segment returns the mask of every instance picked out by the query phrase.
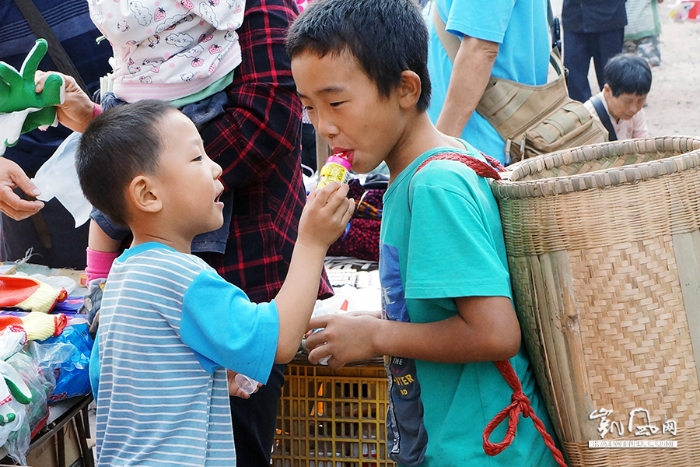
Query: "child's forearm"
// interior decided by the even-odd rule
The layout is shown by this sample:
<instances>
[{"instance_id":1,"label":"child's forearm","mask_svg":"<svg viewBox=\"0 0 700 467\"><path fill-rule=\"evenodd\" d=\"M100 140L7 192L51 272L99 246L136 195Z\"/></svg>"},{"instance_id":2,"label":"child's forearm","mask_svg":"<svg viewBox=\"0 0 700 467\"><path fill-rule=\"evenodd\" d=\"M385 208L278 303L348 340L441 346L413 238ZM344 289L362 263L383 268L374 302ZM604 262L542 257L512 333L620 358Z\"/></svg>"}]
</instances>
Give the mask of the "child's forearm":
<instances>
[{"instance_id":1,"label":"child's forearm","mask_svg":"<svg viewBox=\"0 0 700 467\"><path fill-rule=\"evenodd\" d=\"M515 355L520 347L520 328L509 299L504 297L474 297L469 306L471 313L463 312L445 320L429 323L408 323L384 320L377 326L372 345L379 354L448 363L463 363L481 361L497 361L507 359Z\"/></svg>"},{"instance_id":2,"label":"child's forearm","mask_svg":"<svg viewBox=\"0 0 700 467\"><path fill-rule=\"evenodd\" d=\"M95 251L104 252L117 252L121 245L121 241L115 240L108 236L94 219L90 219L88 242L88 247Z\"/></svg>"},{"instance_id":3,"label":"child's forearm","mask_svg":"<svg viewBox=\"0 0 700 467\"><path fill-rule=\"evenodd\" d=\"M501 343L496 342L473 329L467 327L458 315L440 322L430 323L408 323L389 321L384 320L377 326L382 328L382 332L376 333L375 345L380 355L391 355L430 361L446 363L463 363L483 361L497 361L507 359L515 355L519 346L520 339L508 339Z\"/></svg>"},{"instance_id":4,"label":"child's forearm","mask_svg":"<svg viewBox=\"0 0 700 467\"><path fill-rule=\"evenodd\" d=\"M310 350L309 359L313 364L330 355L329 366L336 368L347 363L367 360L378 356L387 355L446 363L464 363L480 361L497 361L510 358L518 352L520 345L520 328L508 297L473 297L456 299L460 313L440 321L428 323L403 322L378 319L368 316L350 316L346 314L331 314L314 317L309 324L309 328L322 328L322 330L307 336L306 345Z\"/></svg>"},{"instance_id":5,"label":"child's forearm","mask_svg":"<svg viewBox=\"0 0 700 467\"><path fill-rule=\"evenodd\" d=\"M298 241L295 246L286 280L276 297L275 301L279 314L279 336L277 352L275 359L275 363L287 363L293 358L298 349L312 313L317 297L321 274L327 249L320 245L308 244Z\"/></svg>"}]
</instances>

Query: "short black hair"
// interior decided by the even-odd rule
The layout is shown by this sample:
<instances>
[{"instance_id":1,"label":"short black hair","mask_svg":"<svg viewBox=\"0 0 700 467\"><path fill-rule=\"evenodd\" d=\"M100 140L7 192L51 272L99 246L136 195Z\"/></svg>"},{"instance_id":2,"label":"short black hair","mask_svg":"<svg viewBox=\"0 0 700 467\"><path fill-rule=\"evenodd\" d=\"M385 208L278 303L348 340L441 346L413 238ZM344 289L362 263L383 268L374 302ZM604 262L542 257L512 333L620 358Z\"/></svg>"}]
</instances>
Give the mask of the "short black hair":
<instances>
[{"instance_id":1,"label":"short black hair","mask_svg":"<svg viewBox=\"0 0 700 467\"><path fill-rule=\"evenodd\" d=\"M652 72L650 67L646 60L636 54L628 53L623 53L610 58L604 68L604 77L605 83L609 85L615 98L622 94L635 94L640 96L648 94L650 90L652 82Z\"/></svg>"},{"instance_id":2,"label":"short black hair","mask_svg":"<svg viewBox=\"0 0 700 467\"><path fill-rule=\"evenodd\" d=\"M164 133L158 126L166 114L177 109L166 102L158 100L143 100L135 103L118 106L105 111L91 122L83 134L78 149L76 159L76 167L82 191L90 203L113 221L122 225L127 225L125 199L125 191L133 179L140 174L152 174L157 170L162 149Z\"/></svg>"},{"instance_id":3,"label":"short black hair","mask_svg":"<svg viewBox=\"0 0 700 467\"><path fill-rule=\"evenodd\" d=\"M381 96L388 97L392 91L400 86L402 71L409 70L415 72L421 80L421 93L417 105L418 111L425 111L430 104L431 86L427 64L428 50L428 31L416 0L314 0L292 24L287 34L287 52L292 59L305 52L311 52L323 57L330 53L337 55L347 51L356 58L361 68L376 85Z\"/></svg>"}]
</instances>

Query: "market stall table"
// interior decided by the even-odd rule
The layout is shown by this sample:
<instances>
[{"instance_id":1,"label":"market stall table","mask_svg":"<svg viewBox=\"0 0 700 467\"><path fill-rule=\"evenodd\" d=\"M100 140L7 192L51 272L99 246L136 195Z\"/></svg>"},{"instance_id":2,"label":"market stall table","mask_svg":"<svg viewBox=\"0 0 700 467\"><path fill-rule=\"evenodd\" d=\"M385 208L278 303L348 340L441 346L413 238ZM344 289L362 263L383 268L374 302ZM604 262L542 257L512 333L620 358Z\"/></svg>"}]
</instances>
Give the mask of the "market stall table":
<instances>
[{"instance_id":1,"label":"market stall table","mask_svg":"<svg viewBox=\"0 0 700 467\"><path fill-rule=\"evenodd\" d=\"M88 415L88 407L93 399L92 395L67 399L56 403L49 407L49 415L46 426L31 441L27 455L27 465L31 467L94 467L94 459L88 439L90 431ZM16 465L9 457L0 460L0 465Z\"/></svg>"},{"instance_id":2,"label":"market stall table","mask_svg":"<svg viewBox=\"0 0 700 467\"><path fill-rule=\"evenodd\" d=\"M88 413L88 407L94 398L90 395L74 397L53 403L48 407L49 413L46 426L33 437L26 454L28 467L94 467L94 460L89 440L90 432ZM26 262L17 263L0 263L1 272L5 274L19 272L29 275L40 274L48 277L61 276L72 279L76 284L75 290L71 292L71 296L82 296L88 291L80 285L80 279L82 272L68 269L52 269L47 267ZM9 456L0 459L0 465L17 465ZM0 456L7 455L3 447Z\"/></svg>"}]
</instances>

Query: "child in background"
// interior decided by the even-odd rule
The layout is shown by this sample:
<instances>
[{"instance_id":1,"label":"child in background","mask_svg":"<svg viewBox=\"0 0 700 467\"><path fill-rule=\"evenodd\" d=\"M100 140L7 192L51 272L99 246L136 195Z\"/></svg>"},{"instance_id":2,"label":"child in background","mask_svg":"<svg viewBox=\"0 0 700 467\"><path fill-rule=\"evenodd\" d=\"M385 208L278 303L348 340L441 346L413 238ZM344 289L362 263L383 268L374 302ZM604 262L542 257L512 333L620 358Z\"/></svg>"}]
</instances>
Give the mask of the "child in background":
<instances>
[{"instance_id":1,"label":"child in background","mask_svg":"<svg viewBox=\"0 0 700 467\"><path fill-rule=\"evenodd\" d=\"M390 386L390 401L387 419L388 455L402 466L552 466L556 461L530 419L519 421L513 444L495 457L489 457L482 446L482 434L488 422L511 403L513 392L493 361L508 360L515 370L537 416L552 430L527 357L521 346L519 324L513 307L509 272L499 212L487 180L460 161L429 159L433 156L447 153L486 166L485 158L465 141L438 133L426 113L432 91L427 69L427 30L415 0L314 0L291 26L286 43L298 92L317 132L338 152L348 153L354 171L367 174L384 160L390 172L390 184L384 198L379 264L382 288L384 320L369 316L328 315L312 318L308 329L324 329L306 336L312 364L330 356L328 363L332 368L385 355ZM500 441L506 433L501 424L492 435Z\"/></svg>"},{"instance_id":2,"label":"child in background","mask_svg":"<svg viewBox=\"0 0 700 467\"><path fill-rule=\"evenodd\" d=\"M647 138L649 134L643 109L652 83L652 74L650 66L645 59L635 54L623 53L615 56L609 60L604 69L605 84L603 90L583 104L593 116L599 118L608 131L610 141L638 138Z\"/></svg>"},{"instance_id":3,"label":"child in background","mask_svg":"<svg viewBox=\"0 0 700 467\"><path fill-rule=\"evenodd\" d=\"M77 170L83 192L91 203L118 222L129 226L135 238L131 246L114 263L103 295L99 330L93 351L91 373L97 377L97 466L132 465L161 465L236 466L226 367L264 383L274 363L288 362L295 355L315 303L326 249L343 231L354 210L354 202L345 198L347 187L334 184L311 194L301 217L298 236L287 279L273 302L253 304L241 290L223 279L203 261L189 253L193 236L219 228L223 221L221 196L221 168L206 155L201 138L192 121L164 101L145 100L108 110L93 121L84 132L77 155Z\"/></svg>"}]
</instances>

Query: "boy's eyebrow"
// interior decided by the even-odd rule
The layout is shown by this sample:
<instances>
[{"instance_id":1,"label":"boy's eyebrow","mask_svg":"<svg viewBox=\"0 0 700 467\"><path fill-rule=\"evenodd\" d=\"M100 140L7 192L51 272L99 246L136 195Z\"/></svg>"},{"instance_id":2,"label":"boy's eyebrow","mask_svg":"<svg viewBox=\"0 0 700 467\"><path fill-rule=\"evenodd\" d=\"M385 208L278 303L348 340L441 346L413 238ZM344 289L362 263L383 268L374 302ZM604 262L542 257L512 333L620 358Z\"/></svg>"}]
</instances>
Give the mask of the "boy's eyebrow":
<instances>
[{"instance_id":1,"label":"boy's eyebrow","mask_svg":"<svg viewBox=\"0 0 700 467\"><path fill-rule=\"evenodd\" d=\"M323 94L336 93L341 92L345 90L343 87L339 86L328 86L318 91L319 94ZM306 98L308 97L301 93L298 93L299 97Z\"/></svg>"}]
</instances>

